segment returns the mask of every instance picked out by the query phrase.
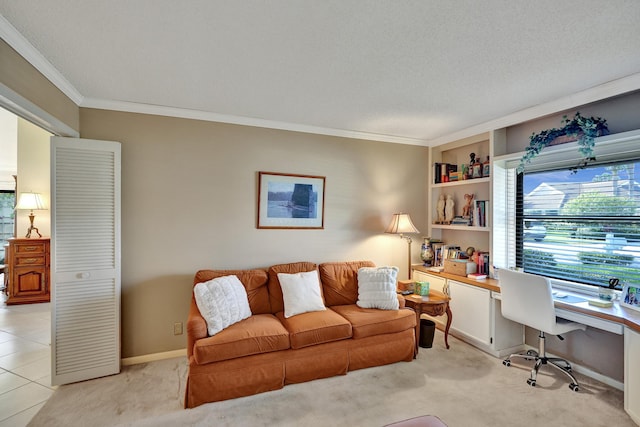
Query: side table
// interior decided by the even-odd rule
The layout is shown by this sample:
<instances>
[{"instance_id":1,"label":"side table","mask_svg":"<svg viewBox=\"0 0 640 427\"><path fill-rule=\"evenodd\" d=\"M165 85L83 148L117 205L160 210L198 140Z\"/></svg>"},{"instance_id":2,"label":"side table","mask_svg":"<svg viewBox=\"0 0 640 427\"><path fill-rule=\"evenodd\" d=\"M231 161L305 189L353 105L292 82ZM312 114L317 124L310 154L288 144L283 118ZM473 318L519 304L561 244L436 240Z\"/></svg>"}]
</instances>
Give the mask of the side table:
<instances>
[{"instance_id":1,"label":"side table","mask_svg":"<svg viewBox=\"0 0 640 427\"><path fill-rule=\"evenodd\" d=\"M452 313L449 306L450 297L444 293L434 290L430 290L428 296L423 296L412 294L403 296L405 300L405 305L415 310L417 323L416 330L416 351L417 353L420 336L420 317L422 313L432 316L440 316L446 313L447 319L444 333L445 345L447 349L449 349L448 338L449 329L452 321Z\"/></svg>"}]
</instances>

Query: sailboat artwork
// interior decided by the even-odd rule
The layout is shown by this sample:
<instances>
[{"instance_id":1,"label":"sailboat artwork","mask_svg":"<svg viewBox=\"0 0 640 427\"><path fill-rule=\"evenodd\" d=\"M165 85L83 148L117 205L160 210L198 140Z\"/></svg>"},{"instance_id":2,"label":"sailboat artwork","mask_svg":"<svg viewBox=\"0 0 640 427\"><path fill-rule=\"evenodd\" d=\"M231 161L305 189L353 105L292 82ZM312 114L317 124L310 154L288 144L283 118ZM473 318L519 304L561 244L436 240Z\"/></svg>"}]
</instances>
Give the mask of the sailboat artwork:
<instances>
[{"instance_id":1,"label":"sailboat artwork","mask_svg":"<svg viewBox=\"0 0 640 427\"><path fill-rule=\"evenodd\" d=\"M260 194L259 211L263 211L259 216L258 228L322 228L324 191L324 177L311 177L260 173ZM266 212L262 209L266 207Z\"/></svg>"},{"instance_id":2,"label":"sailboat artwork","mask_svg":"<svg viewBox=\"0 0 640 427\"><path fill-rule=\"evenodd\" d=\"M275 192L269 191L268 202L268 209L267 216L271 218L315 218L317 214L315 210L317 198L317 193L313 191L313 186L309 184L294 184L293 191Z\"/></svg>"}]
</instances>

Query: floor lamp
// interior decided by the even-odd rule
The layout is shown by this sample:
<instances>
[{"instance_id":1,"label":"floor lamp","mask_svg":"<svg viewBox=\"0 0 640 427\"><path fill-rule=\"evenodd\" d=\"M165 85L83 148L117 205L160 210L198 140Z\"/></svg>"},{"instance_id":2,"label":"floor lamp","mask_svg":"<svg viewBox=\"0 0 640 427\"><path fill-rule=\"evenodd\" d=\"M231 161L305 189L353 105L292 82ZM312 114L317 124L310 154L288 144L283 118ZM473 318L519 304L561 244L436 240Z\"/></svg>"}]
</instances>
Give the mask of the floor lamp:
<instances>
[{"instance_id":1,"label":"floor lamp","mask_svg":"<svg viewBox=\"0 0 640 427\"><path fill-rule=\"evenodd\" d=\"M400 238L407 239L408 247L408 279L411 280L411 248L412 238L404 234L413 233L419 233L419 231L412 222L409 214L403 213L394 214L390 224L385 231L385 233L395 234L399 234Z\"/></svg>"}]
</instances>

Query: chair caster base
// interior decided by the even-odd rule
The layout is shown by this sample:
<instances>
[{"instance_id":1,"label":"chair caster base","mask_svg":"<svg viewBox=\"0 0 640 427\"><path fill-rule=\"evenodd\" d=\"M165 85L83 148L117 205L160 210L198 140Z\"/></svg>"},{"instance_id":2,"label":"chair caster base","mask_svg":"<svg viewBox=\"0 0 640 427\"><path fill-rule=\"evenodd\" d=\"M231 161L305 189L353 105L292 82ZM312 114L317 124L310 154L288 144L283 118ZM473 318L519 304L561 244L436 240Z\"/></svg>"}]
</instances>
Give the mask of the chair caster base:
<instances>
[{"instance_id":1,"label":"chair caster base","mask_svg":"<svg viewBox=\"0 0 640 427\"><path fill-rule=\"evenodd\" d=\"M573 391L578 392L579 390L579 385L575 383L571 383L570 385L569 383L569 388Z\"/></svg>"},{"instance_id":2,"label":"chair caster base","mask_svg":"<svg viewBox=\"0 0 640 427\"><path fill-rule=\"evenodd\" d=\"M527 378L527 384L531 385L529 386L535 387L536 385L536 380L534 379L529 378L528 380Z\"/></svg>"},{"instance_id":3,"label":"chair caster base","mask_svg":"<svg viewBox=\"0 0 640 427\"><path fill-rule=\"evenodd\" d=\"M511 361L508 359L505 359L505 361L504 359L502 363L504 363L502 364L508 367L511 365Z\"/></svg>"}]
</instances>

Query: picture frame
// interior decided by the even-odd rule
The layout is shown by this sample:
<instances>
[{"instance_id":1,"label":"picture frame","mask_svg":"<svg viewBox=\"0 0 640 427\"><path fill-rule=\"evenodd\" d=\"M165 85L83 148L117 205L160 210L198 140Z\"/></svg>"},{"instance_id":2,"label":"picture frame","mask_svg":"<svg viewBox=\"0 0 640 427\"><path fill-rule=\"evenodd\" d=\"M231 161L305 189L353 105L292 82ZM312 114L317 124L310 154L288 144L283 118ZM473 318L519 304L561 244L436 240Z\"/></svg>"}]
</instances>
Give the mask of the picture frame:
<instances>
[{"instance_id":1,"label":"picture frame","mask_svg":"<svg viewBox=\"0 0 640 427\"><path fill-rule=\"evenodd\" d=\"M324 201L326 176L301 175L259 171L258 176L258 191L257 228L262 229L324 229Z\"/></svg>"},{"instance_id":2,"label":"picture frame","mask_svg":"<svg viewBox=\"0 0 640 427\"><path fill-rule=\"evenodd\" d=\"M640 311L640 286L625 284L621 295L619 304L625 307Z\"/></svg>"}]
</instances>

